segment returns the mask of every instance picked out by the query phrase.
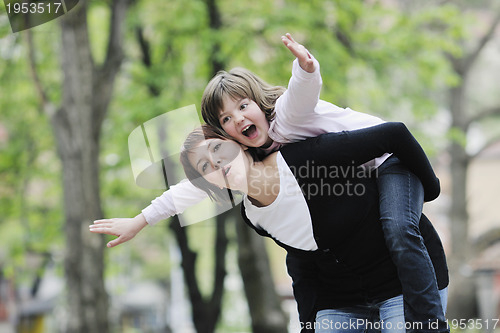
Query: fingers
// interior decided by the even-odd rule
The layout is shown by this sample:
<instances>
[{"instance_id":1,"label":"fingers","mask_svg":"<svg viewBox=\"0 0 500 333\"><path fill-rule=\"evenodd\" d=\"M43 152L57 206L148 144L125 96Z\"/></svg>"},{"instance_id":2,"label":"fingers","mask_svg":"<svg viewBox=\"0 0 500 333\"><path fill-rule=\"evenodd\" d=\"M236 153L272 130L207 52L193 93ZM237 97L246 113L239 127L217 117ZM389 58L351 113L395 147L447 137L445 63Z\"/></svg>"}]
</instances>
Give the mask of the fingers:
<instances>
[{"instance_id":1,"label":"fingers","mask_svg":"<svg viewBox=\"0 0 500 333\"><path fill-rule=\"evenodd\" d=\"M115 236L119 237L107 243L107 247L110 248L114 247L126 241L126 238L122 235L112 229L112 225L108 223L109 224L104 225L104 223L100 222L102 223L96 223L96 225L90 225L89 227L89 231L93 233L104 234Z\"/></svg>"},{"instance_id":2,"label":"fingers","mask_svg":"<svg viewBox=\"0 0 500 333\"><path fill-rule=\"evenodd\" d=\"M107 243L107 247L110 248L114 247L124 242L125 240L121 238L123 237L119 237Z\"/></svg>"},{"instance_id":3,"label":"fingers","mask_svg":"<svg viewBox=\"0 0 500 333\"><path fill-rule=\"evenodd\" d=\"M307 72L312 73L316 70L314 62L310 53L304 46L299 43L297 43L289 33L287 33L283 36L281 38L284 44L297 59L298 59L300 67Z\"/></svg>"},{"instance_id":4,"label":"fingers","mask_svg":"<svg viewBox=\"0 0 500 333\"><path fill-rule=\"evenodd\" d=\"M281 37L284 42L286 41L287 42L296 43L296 42L293 38L290 33L286 33L285 36L283 36Z\"/></svg>"},{"instance_id":5,"label":"fingers","mask_svg":"<svg viewBox=\"0 0 500 333\"><path fill-rule=\"evenodd\" d=\"M309 57L309 56L308 52L304 46L299 43L296 42L288 32L286 35L281 37L284 44L297 58L305 58Z\"/></svg>"},{"instance_id":6,"label":"fingers","mask_svg":"<svg viewBox=\"0 0 500 333\"><path fill-rule=\"evenodd\" d=\"M113 247L125 242L135 237L135 236L144 226L141 221L142 220L138 220L127 218L114 218L108 219L95 220L93 224L89 225L89 231L93 233L112 235L118 237L107 243L107 247ZM147 221L143 221L145 225Z\"/></svg>"},{"instance_id":7,"label":"fingers","mask_svg":"<svg viewBox=\"0 0 500 333\"><path fill-rule=\"evenodd\" d=\"M98 223L94 222L94 224L90 225L89 224L89 228L109 228L113 226L112 222L102 222Z\"/></svg>"},{"instance_id":8,"label":"fingers","mask_svg":"<svg viewBox=\"0 0 500 333\"><path fill-rule=\"evenodd\" d=\"M95 233L107 234L117 236L119 235L115 229L114 227L115 225L113 220L109 219L105 219L101 220L97 220L93 222L95 223L91 225L89 225L89 231Z\"/></svg>"},{"instance_id":9,"label":"fingers","mask_svg":"<svg viewBox=\"0 0 500 333\"><path fill-rule=\"evenodd\" d=\"M286 47L290 49L292 43L297 43L292 39L290 34L287 33L286 36L283 36L281 37L282 41Z\"/></svg>"},{"instance_id":10,"label":"fingers","mask_svg":"<svg viewBox=\"0 0 500 333\"><path fill-rule=\"evenodd\" d=\"M91 225L90 227L89 225L89 231L93 233L106 234L115 236L119 236L118 232L117 232L109 226L95 226Z\"/></svg>"},{"instance_id":11,"label":"fingers","mask_svg":"<svg viewBox=\"0 0 500 333\"><path fill-rule=\"evenodd\" d=\"M115 225L118 226L117 221L116 221L113 219L102 219L100 220L95 220L92 225L89 225L89 228L91 231L109 229L114 227Z\"/></svg>"},{"instance_id":12,"label":"fingers","mask_svg":"<svg viewBox=\"0 0 500 333\"><path fill-rule=\"evenodd\" d=\"M101 220L96 220L92 223L97 224L112 223L113 221L113 219L99 219Z\"/></svg>"}]
</instances>

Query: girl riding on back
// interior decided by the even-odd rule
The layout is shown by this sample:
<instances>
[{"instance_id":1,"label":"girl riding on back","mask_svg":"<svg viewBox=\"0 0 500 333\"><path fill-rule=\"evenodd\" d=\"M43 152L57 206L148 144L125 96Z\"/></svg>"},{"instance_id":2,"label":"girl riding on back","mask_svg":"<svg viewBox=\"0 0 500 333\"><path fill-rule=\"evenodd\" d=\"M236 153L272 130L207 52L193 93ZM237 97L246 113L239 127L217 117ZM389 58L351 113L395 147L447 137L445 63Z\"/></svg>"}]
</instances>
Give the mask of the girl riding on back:
<instances>
[{"instance_id":1,"label":"girl riding on back","mask_svg":"<svg viewBox=\"0 0 500 333\"><path fill-rule=\"evenodd\" d=\"M249 147L255 148L265 155L275 151L285 144L316 136L323 133L353 130L374 126L385 122L376 117L337 106L319 99L322 82L318 61L288 34L281 39L296 58L293 63L292 75L287 88L270 85L246 69L237 68L229 72L221 71L208 83L202 98L201 111L205 122L219 129L227 136ZM425 191L419 179L400 163L396 157L385 154L369 162L364 166L376 169L378 187L380 195L380 219L387 247L396 266L403 289L406 321L411 322L440 322L438 332L448 332L432 264L419 231L418 224L422 211L423 202L435 199L440 193L439 182L426 184ZM134 237L144 226L176 214L206 198L206 194L187 181L173 186L133 219L111 219L96 221L91 231L111 234L120 236L107 245L115 246Z\"/></svg>"}]
</instances>

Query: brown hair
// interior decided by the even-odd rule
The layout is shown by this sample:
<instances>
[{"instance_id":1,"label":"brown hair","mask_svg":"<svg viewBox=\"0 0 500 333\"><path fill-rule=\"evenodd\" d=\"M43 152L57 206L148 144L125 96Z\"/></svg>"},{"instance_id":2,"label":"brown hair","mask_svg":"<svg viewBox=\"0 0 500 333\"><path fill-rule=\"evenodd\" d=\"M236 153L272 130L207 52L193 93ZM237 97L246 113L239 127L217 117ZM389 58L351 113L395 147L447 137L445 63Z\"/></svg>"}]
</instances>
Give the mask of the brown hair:
<instances>
[{"instance_id":1,"label":"brown hair","mask_svg":"<svg viewBox=\"0 0 500 333\"><path fill-rule=\"evenodd\" d=\"M274 110L276 101L284 92L287 88L280 86L273 86L267 83L250 71L244 68L234 68L228 72L224 71L219 71L213 79L208 84L203 94L201 104L201 113L203 118L206 123L220 130L225 136L230 137L223 129L219 121L219 116L223 107L223 100L226 95L234 99L239 98L248 98L254 101L265 114L268 121L273 121L275 114Z\"/></svg>"},{"instance_id":2,"label":"brown hair","mask_svg":"<svg viewBox=\"0 0 500 333\"><path fill-rule=\"evenodd\" d=\"M187 137L182 147L180 157L180 161L183 167L186 176L193 185L206 192L211 199L217 201L227 201L232 198L231 190L227 189L221 189L215 185L207 181L191 163L189 160L189 153L201 143L208 139L219 139L228 140L217 129L211 126L205 124L193 130Z\"/></svg>"}]
</instances>

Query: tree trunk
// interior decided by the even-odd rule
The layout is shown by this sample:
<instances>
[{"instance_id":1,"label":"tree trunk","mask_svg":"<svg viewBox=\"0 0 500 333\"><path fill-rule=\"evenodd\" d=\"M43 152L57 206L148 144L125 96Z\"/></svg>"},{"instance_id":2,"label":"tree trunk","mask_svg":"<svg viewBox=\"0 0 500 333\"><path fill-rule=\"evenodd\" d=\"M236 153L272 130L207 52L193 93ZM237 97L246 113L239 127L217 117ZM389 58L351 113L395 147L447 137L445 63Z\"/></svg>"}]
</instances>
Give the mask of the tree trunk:
<instances>
[{"instance_id":1,"label":"tree trunk","mask_svg":"<svg viewBox=\"0 0 500 333\"><path fill-rule=\"evenodd\" d=\"M452 143L450 148L451 158L452 201L449 216L450 216L452 241L452 250L449 257L450 273L450 289L448 313L448 318L457 318L468 319L475 318L477 314L477 310L475 284L473 279L472 272L469 266L470 261L474 256L474 249L468 237L468 222L469 218L468 214L466 197L467 189L466 185L468 168L469 163L463 147L456 143Z\"/></svg>"},{"instance_id":2,"label":"tree trunk","mask_svg":"<svg viewBox=\"0 0 500 333\"><path fill-rule=\"evenodd\" d=\"M273 280L265 244L264 239L248 227L239 215L239 210L237 210L236 224L238 244L238 262L244 284L245 293L248 301L252 322L252 332L257 333L287 333L287 318L281 306L280 299L276 292L275 285Z\"/></svg>"},{"instance_id":3,"label":"tree trunk","mask_svg":"<svg viewBox=\"0 0 500 333\"><path fill-rule=\"evenodd\" d=\"M227 213L216 216L216 232L214 272L214 281L212 294L209 299L204 299L200 290L196 274L196 265L197 253L190 249L186 231L186 227L182 227L177 216L172 217L170 225L171 230L173 230L181 252L182 258L181 264L189 294L189 298L192 306L192 318L197 333L211 333L215 332L216 325L220 317L226 272L225 267L225 257L228 242L225 227Z\"/></svg>"},{"instance_id":4,"label":"tree trunk","mask_svg":"<svg viewBox=\"0 0 500 333\"><path fill-rule=\"evenodd\" d=\"M450 209L451 233L452 250L449 259L451 277L450 282L450 292L448 312L448 317L454 319L468 319L477 318L478 313L475 286L471 270L469 266L471 258L475 258L477 249L472 246L468 236L469 218L467 203L467 181L468 169L471 159L465 149L467 133L472 123L486 119L486 117L498 114L498 107L486 112L481 112L475 115L466 112L466 89L471 71L484 48L493 38L500 22L500 12L496 13L483 36L477 37L477 46L469 52L465 50L458 58L450 54L448 56L453 69L460 79L460 83L450 89L450 110L452 118L452 134L455 134L450 144L449 151L451 158L450 168L452 184L452 201Z\"/></svg>"},{"instance_id":5,"label":"tree trunk","mask_svg":"<svg viewBox=\"0 0 500 333\"><path fill-rule=\"evenodd\" d=\"M464 141L455 138L450 144L449 150L451 158L450 168L452 189L451 193L452 197L449 215L451 224L450 228L451 232L452 250L449 256L450 280L450 288L448 312L448 318L472 319L477 315L477 307L475 293L475 286L471 271L468 266L470 259L474 257L473 248L468 237L469 217L467 203L467 176L470 159L466 151ZM450 108L452 115L452 128L461 135L466 135L468 128L464 107L465 103L465 94L466 74L462 73L462 83L450 90Z\"/></svg>"},{"instance_id":6,"label":"tree trunk","mask_svg":"<svg viewBox=\"0 0 500 333\"><path fill-rule=\"evenodd\" d=\"M62 161L63 176L66 248L65 261L65 269L67 288L67 305L68 315L66 332L108 332L107 312L108 308L108 300L103 281L103 255L104 241L103 237L90 236L87 230L92 221L102 217L99 194L98 155L98 138L95 134L92 114L93 96L93 65L89 47L86 18L86 6L83 2L80 7L76 8L62 20L62 67L64 74L63 97L62 107L52 119L59 155Z\"/></svg>"},{"instance_id":7,"label":"tree trunk","mask_svg":"<svg viewBox=\"0 0 500 333\"><path fill-rule=\"evenodd\" d=\"M94 65L91 53L87 29L87 1L80 1L80 5L61 18L62 41L61 54L64 77L62 92L62 105L50 119L55 136L59 156L62 162L66 245L65 262L67 319L64 326L64 332L86 333L91 332L108 332L108 298L104 285L104 265L103 261L104 237L90 234L87 229L94 219L103 218L100 203L99 166L99 140L101 125L106 113L112 93L114 80L122 60L121 43L121 22L128 6L126 1L113 1L107 57L101 69Z\"/></svg>"}]
</instances>

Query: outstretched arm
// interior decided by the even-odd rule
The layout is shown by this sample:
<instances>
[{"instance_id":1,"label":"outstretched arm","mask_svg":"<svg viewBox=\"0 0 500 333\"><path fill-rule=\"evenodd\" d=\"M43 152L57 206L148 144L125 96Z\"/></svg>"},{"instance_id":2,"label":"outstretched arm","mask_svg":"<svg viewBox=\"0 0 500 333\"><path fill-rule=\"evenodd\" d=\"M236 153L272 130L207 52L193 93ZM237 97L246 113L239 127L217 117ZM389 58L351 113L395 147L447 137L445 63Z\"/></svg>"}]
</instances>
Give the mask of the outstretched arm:
<instances>
[{"instance_id":1,"label":"outstretched arm","mask_svg":"<svg viewBox=\"0 0 500 333\"><path fill-rule=\"evenodd\" d=\"M107 243L107 247L111 248L127 241L135 237L138 232L140 231L148 224L143 214L142 213L133 218L117 218L97 220L91 225L89 227L90 232L111 235L118 237L113 240Z\"/></svg>"},{"instance_id":2,"label":"outstretched arm","mask_svg":"<svg viewBox=\"0 0 500 333\"><path fill-rule=\"evenodd\" d=\"M187 208L195 205L207 197L205 192L197 188L190 182L186 180L172 186L160 196L153 200L150 206L146 207L140 214L133 218L117 218L97 220L89 227L91 232L111 235L119 237L108 243L107 247L113 247L123 243L135 237L147 224L154 225L159 221L183 212Z\"/></svg>"},{"instance_id":3,"label":"outstretched arm","mask_svg":"<svg viewBox=\"0 0 500 333\"><path fill-rule=\"evenodd\" d=\"M298 43L292 38L289 33L281 38L284 44L296 58L293 62L292 67L292 75L290 79L286 90L277 100L275 106L275 120L271 122L270 137L274 140L280 142L290 142L290 133L293 133L295 128L304 126L304 119L309 119L314 113L319 100L322 83L322 79L320 73L320 66L318 62L308 51L304 46Z\"/></svg>"}]
</instances>

